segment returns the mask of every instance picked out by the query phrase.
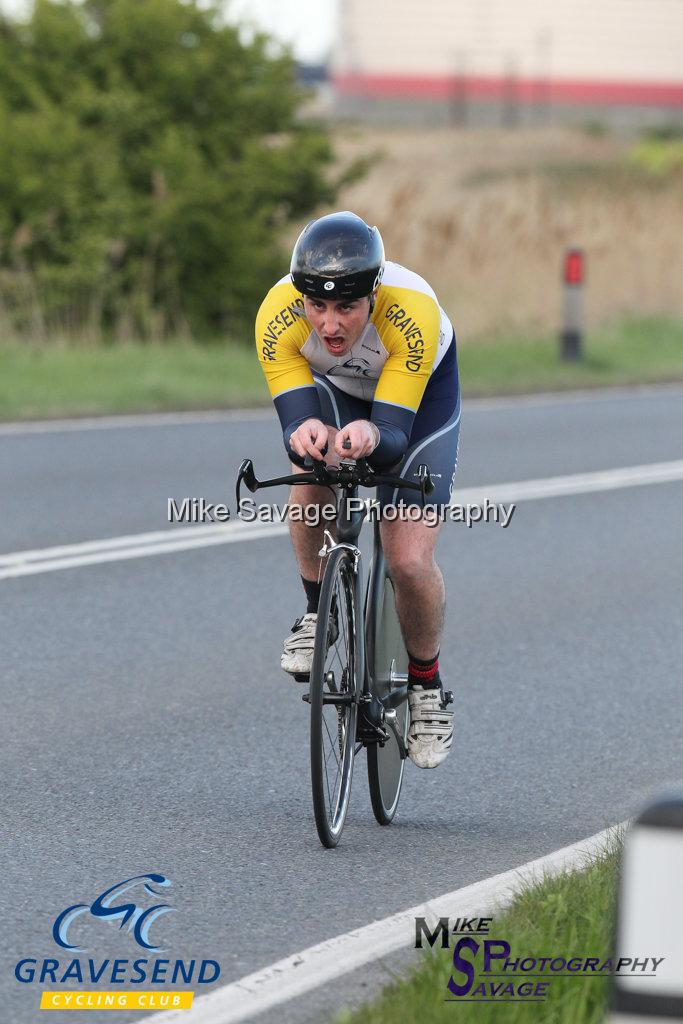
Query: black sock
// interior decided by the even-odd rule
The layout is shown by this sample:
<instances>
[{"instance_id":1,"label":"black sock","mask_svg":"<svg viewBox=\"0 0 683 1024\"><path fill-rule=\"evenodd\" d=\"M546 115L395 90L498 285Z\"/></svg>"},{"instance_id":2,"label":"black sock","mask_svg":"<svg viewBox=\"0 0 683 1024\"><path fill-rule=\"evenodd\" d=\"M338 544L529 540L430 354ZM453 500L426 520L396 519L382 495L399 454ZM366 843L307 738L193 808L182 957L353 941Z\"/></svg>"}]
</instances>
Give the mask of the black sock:
<instances>
[{"instance_id":1,"label":"black sock","mask_svg":"<svg viewBox=\"0 0 683 1024\"><path fill-rule=\"evenodd\" d=\"M439 650L433 659L424 660L418 659L408 652L409 657L408 678L408 686L420 685L424 688L437 688L441 687L441 681L439 673Z\"/></svg>"},{"instance_id":2,"label":"black sock","mask_svg":"<svg viewBox=\"0 0 683 1024\"><path fill-rule=\"evenodd\" d=\"M317 613L319 604L321 588L321 582L316 582L308 580L301 576L302 582L306 593L307 601L307 613Z\"/></svg>"}]
</instances>

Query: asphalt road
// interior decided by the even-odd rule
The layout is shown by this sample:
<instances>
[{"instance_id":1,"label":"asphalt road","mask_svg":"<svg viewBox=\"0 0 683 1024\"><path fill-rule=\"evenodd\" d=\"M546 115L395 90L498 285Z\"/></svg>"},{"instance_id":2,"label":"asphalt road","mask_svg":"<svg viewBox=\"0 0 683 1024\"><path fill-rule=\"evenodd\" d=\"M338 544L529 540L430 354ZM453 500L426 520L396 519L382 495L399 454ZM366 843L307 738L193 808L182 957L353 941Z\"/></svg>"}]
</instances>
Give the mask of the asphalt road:
<instances>
[{"instance_id":1,"label":"asphalt road","mask_svg":"<svg viewBox=\"0 0 683 1024\"><path fill-rule=\"evenodd\" d=\"M306 709L297 686L279 671L280 645L303 601L288 539L275 537L0 581L2 860L0 1001L3 1021L33 1024L43 986L17 983L13 967L20 958L59 957L50 929L58 912L132 876L157 870L172 879L172 913L157 923L169 958L219 960L223 984L308 946L554 850L629 816L652 789L683 777L681 670L683 651L681 508L683 483L677 482L519 503L510 527L445 524L439 549L449 597L442 660L445 679L456 695L456 737L451 758L436 772L421 772L409 763L398 818L389 830L375 825L360 762L343 842L336 851L323 851L315 834L309 792ZM0 553L166 529L167 498L199 497L231 503L236 466L248 454L262 476L284 471L275 419L268 414L206 423L39 433L0 433ZM464 408L458 485L470 487L683 458L683 389L470 405ZM275 1014L272 1020L323 1020L347 1001L357 1001L363 974L351 986L339 983ZM79 933L87 959L141 956L131 937L92 919ZM109 1021L103 1011L87 1019Z\"/></svg>"}]
</instances>

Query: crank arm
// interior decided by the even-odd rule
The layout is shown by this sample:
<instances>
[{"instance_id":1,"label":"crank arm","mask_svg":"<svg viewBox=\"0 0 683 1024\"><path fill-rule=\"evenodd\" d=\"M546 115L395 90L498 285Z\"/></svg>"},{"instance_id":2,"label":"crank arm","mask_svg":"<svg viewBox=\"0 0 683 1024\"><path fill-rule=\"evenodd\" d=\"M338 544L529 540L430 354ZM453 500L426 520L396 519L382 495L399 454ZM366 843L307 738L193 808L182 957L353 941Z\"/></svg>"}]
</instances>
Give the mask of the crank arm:
<instances>
[{"instance_id":1,"label":"crank arm","mask_svg":"<svg viewBox=\"0 0 683 1024\"><path fill-rule=\"evenodd\" d=\"M395 710L391 709L386 712L385 717L385 723L391 730L396 740L401 759L404 760L408 756L407 749L405 745L403 737L399 729Z\"/></svg>"}]
</instances>

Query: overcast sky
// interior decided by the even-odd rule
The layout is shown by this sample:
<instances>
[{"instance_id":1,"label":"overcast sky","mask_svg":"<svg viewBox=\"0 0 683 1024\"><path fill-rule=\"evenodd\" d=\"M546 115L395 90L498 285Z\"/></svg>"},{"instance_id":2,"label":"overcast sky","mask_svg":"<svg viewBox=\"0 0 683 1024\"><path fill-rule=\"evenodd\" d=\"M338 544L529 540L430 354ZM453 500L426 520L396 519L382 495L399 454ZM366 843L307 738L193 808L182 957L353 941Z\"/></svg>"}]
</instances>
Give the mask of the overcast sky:
<instances>
[{"instance_id":1,"label":"overcast sky","mask_svg":"<svg viewBox=\"0 0 683 1024\"><path fill-rule=\"evenodd\" d=\"M251 21L277 38L292 45L296 56L300 59L313 62L320 61L328 55L332 40L337 0L223 0L227 12L234 15L236 20ZM24 13L30 6L30 0L0 0L0 10L9 13Z\"/></svg>"}]
</instances>

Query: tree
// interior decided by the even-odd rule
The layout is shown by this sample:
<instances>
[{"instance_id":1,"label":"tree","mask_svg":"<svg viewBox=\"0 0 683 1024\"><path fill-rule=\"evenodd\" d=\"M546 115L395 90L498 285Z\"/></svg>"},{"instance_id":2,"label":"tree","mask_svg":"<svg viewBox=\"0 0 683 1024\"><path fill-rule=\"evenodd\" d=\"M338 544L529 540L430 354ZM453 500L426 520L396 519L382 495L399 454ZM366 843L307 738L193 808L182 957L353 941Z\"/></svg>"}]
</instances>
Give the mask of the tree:
<instances>
[{"instance_id":1,"label":"tree","mask_svg":"<svg viewBox=\"0 0 683 1024\"><path fill-rule=\"evenodd\" d=\"M252 315L265 290L283 269L278 237L283 225L300 218L333 192L323 173L332 155L326 132L297 118L303 94L296 85L292 58L270 53L265 35L245 43L236 27L223 23L219 9L181 0L38 0L27 24L0 19L0 295L19 329L92 328L126 336L161 337L187 328L196 334L235 330Z\"/></svg>"}]
</instances>

